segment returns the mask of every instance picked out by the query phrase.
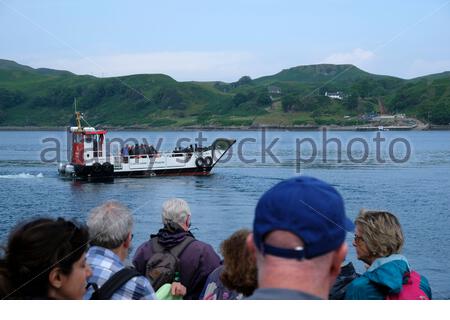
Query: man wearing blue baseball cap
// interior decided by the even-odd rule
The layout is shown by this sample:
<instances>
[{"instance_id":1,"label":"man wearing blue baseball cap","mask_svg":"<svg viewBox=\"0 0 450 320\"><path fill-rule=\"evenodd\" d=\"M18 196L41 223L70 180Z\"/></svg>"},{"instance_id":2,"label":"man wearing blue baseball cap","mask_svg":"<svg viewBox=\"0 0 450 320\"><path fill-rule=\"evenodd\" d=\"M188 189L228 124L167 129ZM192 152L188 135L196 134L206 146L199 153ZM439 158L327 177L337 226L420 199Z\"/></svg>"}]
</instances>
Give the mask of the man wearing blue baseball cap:
<instances>
[{"instance_id":1,"label":"man wearing blue baseball cap","mask_svg":"<svg viewBox=\"0 0 450 320\"><path fill-rule=\"evenodd\" d=\"M300 176L280 182L262 195L256 206L253 231L247 240L247 245L250 250L255 253L258 267L258 288L249 299L327 299L331 288L340 271L340 267L347 253L347 246L345 242L346 232L353 231L353 223L346 217L343 200L339 193L330 185L320 180L305 176Z\"/></svg>"}]
</instances>

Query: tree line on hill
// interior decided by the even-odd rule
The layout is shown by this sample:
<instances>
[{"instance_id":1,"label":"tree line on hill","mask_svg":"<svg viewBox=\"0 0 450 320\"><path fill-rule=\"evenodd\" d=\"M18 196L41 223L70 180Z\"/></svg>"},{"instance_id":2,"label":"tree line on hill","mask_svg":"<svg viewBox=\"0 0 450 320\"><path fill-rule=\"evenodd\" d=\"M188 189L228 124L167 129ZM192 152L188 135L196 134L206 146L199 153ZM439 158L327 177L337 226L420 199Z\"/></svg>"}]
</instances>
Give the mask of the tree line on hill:
<instances>
[{"instance_id":1,"label":"tree line on hill","mask_svg":"<svg viewBox=\"0 0 450 320\"><path fill-rule=\"evenodd\" d=\"M235 82L178 82L166 75L140 75L112 78L98 78L90 76L80 76L65 72L48 70L44 72L0 59L0 126L13 125L17 126L36 125L64 126L73 114L73 100L77 97L79 107L96 123L120 126L141 125L158 126L219 125L250 125L257 121L282 121L288 124L331 124L336 123L345 124L345 119L360 115L379 112L381 102L389 113L404 113L435 124L450 124L450 72L409 80L370 74L350 65L321 65L297 67L284 70L277 74L256 79L244 76ZM335 99L325 95L329 92L339 92L341 98Z\"/></svg>"}]
</instances>

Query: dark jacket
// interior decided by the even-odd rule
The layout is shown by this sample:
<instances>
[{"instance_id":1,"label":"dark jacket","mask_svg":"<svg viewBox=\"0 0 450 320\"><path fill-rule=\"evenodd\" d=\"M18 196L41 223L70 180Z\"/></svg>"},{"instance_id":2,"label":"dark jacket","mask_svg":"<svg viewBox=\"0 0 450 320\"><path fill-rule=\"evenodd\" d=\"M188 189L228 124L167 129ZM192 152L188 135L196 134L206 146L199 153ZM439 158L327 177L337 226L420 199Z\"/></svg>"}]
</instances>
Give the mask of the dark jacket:
<instances>
[{"instance_id":1,"label":"dark jacket","mask_svg":"<svg viewBox=\"0 0 450 320\"><path fill-rule=\"evenodd\" d=\"M355 279L360 276L356 272L352 262L349 263L341 267L341 270L333 286L330 291L329 298L331 300L344 300L346 291L349 284Z\"/></svg>"},{"instance_id":2,"label":"dark jacket","mask_svg":"<svg viewBox=\"0 0 450 320\"><path fill-rule=\"evenodd\" d=\"M188 289L184 299L198 299L203 288L206 280L209 274L220 265L220 259L211 246L196 239L186 247L179 257L181 270L180 274L181 278L181 283ZM166 248L172 248L184 240L186 236L194 236L191 232L179 230L173 231L163 228L155 235L151 235L151 238L157 237L159 244ZM135 267L140 273L145 274L146 268L146 263L153 254L153 250L150 241L147 241L142 244L138 248L133 259L133 263Z\"/></svg>"}]
</instances>

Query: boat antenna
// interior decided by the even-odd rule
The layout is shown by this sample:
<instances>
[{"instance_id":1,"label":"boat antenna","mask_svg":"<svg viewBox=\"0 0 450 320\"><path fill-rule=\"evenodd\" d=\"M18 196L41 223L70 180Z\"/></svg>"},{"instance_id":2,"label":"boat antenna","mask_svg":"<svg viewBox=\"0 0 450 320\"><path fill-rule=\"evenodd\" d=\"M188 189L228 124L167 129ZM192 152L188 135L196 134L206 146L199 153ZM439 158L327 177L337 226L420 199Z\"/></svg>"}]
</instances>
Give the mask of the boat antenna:
<instances>
[{"instance_id":1,"label":"boat antenna","mask_svg":"<svg viewBox=\"0 0 450 320\"><path fill-rule=\"evenodd\" d=\"M80 114L82 120L86 122L86 124L90 127L92 127L89 123L84 117L83 114Z\"/></svg>"},{"instance_id":2,"label":"boat antenna","mask_svg":"<svg viewBox=\"0 0 450 320\"><path fill-rule=\"evenodd\" d=\"M82 120L90 127L92 127L89 123L84 117L84 115L80 112L77 111L77 100L75 96L74 101L74 108L76 117L77 125L77 131L81 132L83 129L81 125L81 120Z\"/></svg>"},{"instance_id":3,"label":"boat antenna","mask_svg":"<svg viewBox=\"0 0 450 320\"><path fill-rule=\"evenodd\" d=\"M78 132L82 132L83 130L81 124L81 120L82 116L80 112L77 111L77 101L75 96L74 101L74 106L76 121L77 126L77 130Z\"/></svg>"}]
</instances>

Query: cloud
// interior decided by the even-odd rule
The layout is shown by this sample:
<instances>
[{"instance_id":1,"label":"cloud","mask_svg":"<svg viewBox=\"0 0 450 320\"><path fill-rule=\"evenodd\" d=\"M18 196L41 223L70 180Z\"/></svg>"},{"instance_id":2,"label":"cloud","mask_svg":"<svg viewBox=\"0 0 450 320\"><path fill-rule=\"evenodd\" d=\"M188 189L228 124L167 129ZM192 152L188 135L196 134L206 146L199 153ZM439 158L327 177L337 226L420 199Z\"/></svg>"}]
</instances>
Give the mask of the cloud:
<instances>
[{"instance_id":1,"label":"cloud","mask_svg":"<svg viewBox=\"0 0 450 320\"><path fill-rule=\"evenodd\" d=\"M356 48L352 51L347 53L334 53L329 56L322 61L323 63L338 64L363 64L373 59L376 55L371 51L365 50L360 48Z\"/></svg>"},{"instance_id":2,"label":"cloud","mask_svg":"<svg viewBox=\"0 0 450 320\"><path fill-rule=\"evenodd\" d=\"M249 75L255 70L257 70L258 59L253 54L246 52L194 52L187 51L183 52L160 52L125 54L118 54L107 56L99 56L82 58L66 59L56 59L45 61L36 61L32 63L32 67L43 67L66 70L79 74L88 74L105 77L119 76L132 74L155 73L161 73L166 74L180 81L196 80L201 81L212 80L235 81L244 75Z\"/></svg>"}]
</instances>

